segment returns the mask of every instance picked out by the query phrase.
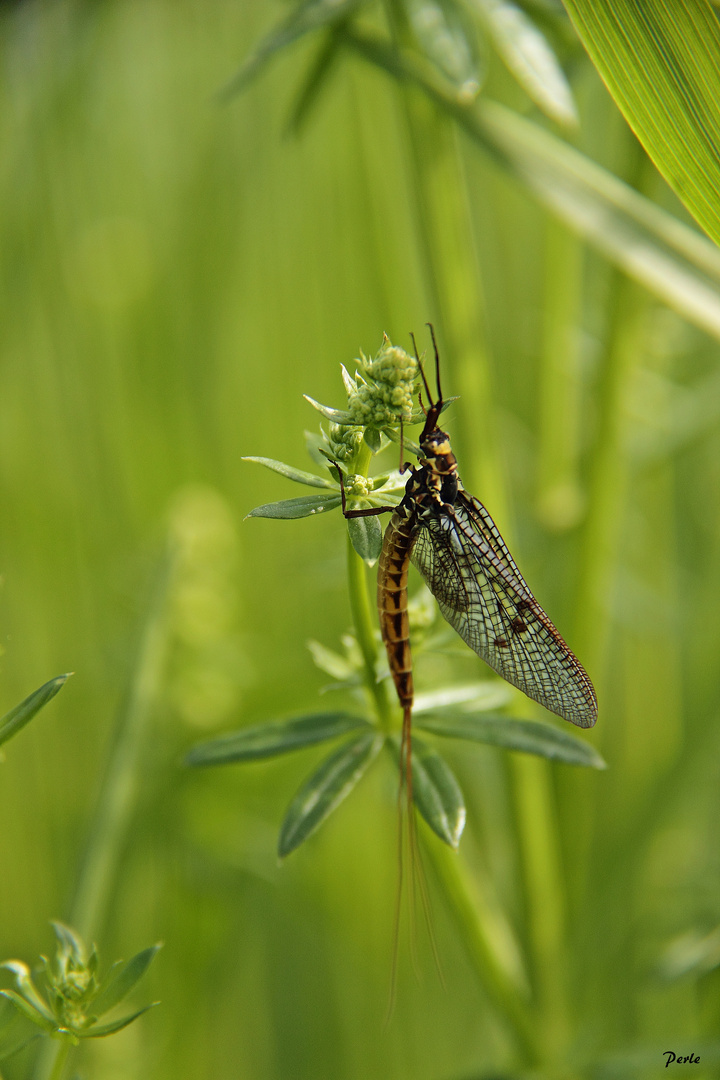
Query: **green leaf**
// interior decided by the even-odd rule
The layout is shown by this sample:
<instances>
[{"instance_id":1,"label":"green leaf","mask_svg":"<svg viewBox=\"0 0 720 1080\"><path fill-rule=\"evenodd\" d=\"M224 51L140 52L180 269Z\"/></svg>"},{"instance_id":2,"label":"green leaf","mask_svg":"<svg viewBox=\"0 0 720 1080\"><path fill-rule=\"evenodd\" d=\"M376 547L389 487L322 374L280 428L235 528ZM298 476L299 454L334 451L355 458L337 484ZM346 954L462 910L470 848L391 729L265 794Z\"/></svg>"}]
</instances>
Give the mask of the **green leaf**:
<instances>
[{"instance_id":1,"label":"green leaf","mask_svg":"<svg viewBox=\"0 0 720 1080\"><path fill-rule=\"evenodd\" d=\"M261 759L285 753L337 737L352 730L363 729L369 732L373 730L366 720L343 712L330 712L307 715L284 721L253 726L197 745L188 754L185 763L192 766L206 766Z\"/></svg>"},{"instance_id":2,"label":"green leaf","mask_svg":"<svg viewBox=\"0 0 720 1080\"><path fill-rule=\"evenodd\" d=\"M381 749L385 738L373 732L355 737L346 743L322 763L303 785L292 801L287 811L281 828L277 853L282 859L301 844L316 830L347 796L364 774Z\"/></svg>"},{"instance_id":3,"label":"green leaf","mask_svg":"<svg viewBox=\"0 0 720 1080\"><path fill-rule=\"evenodd\" d=\"M15 983L21 997L32 1009L34 1013L28 1014L32 1020L35 1013L39 1013L47 1022L54 1024L54 1018L46 1003L35 987L30 970L24 962L11 960L0 963L0 967L10 971L15 977ZM1 991L13 1001L14 997L10 996L15 993L11 991Z\"/></svg>"},{"instance_id":4,"label":"green leaf","mask_svg":"<svg viewBox=\"0 0 720 1080\"><path fill-rule=\"evenodd\" d=\"M379 452L382 446L381 433L377 428L371 427L366 427L364 433L364 439L366 443L375 454Z\"/></svg>"},{"instance_id":5,"label":"green leaf","mask_svg":"<svg viewBox=\"0 0 720 1080\"><path fill-rule=\"evenodd\" d=\"M101 1016L119 1003L129 993L144 974L160 948L160 943L143 950L126 962L119 962L113 965L100 986L97 994L92 1000L92 1010L97 1016Z\"/></svg>"},{"instance_id":6,"label":"green leaf","mask_svg":"<svg viewBox=\"0 0 720 1080\"><path fill-rule=\"evenodd\" d=\"M265 504L255 508L246 515L246 519L252 517L292 520L311 516L334 509L341 505L341 497L339 493L326 496L306 496Z\"/></svg>"},{"instance_id":7,"label":"green leaf","mask_svg":"<svg viewBox=\"0 0 720 1080\"><path fill-rule=\"evenodd\" d=\"M606 763L590 744L558 728L545 724L498 715L478 714L453 714L441 717L423 716L415 718L416 726L437 735L468 740L533 754L568 764L579 765L600 769L606 768Z\"/></svg>"},{"instance_id":8,"label":"green leaf","mask_svg":"<svg viewBox=\"0 0 720 1080\"><path fill-rule=\"evenodd\" d=\"M415 34L424 52L444 76L452 82L458 94L469 100L475 97L480 89L482 78L474 28L462 7L446 0L437 3L432 0L420 0L410 5L410 13Z\"/></svg>"},{"instance_id":9,"label":"green leaf","mask_svg":"<svg viewBox=\"0 0 720 1080\"><path fill-rule=\"evenodd\" d=\"M35 1039L40 1037L37 1027L34 1023L30 1024L25 1016L15 1008L11 1001L3 997L0 1001L0 1061L7 1059Z\"/></svg>"},{"instance_id":10,"label":"green leaf","mask_svg":"<svg viewBox=\"0 0 720 1080\"><path fill-rule=\"evenodd\" d=\"M494 102L484 101L469 109L434 81L423 67L399 54L378 38L352 30L347 33L348 44L367 60L399 80L418 84L437 106L456 121L479 146L538 198L545 207L627 273L696 325L720 341L720 253L712 243L549 132Z\"/></svg>"},{"instance_id":11,"label":"green leaf","mask_svg":"<svg viewBox=\"0 0 720 1080\"><path fill-rule=\"evenodd\" d=\"M57 1023L49 1014L47 1015L38 1009L29 1001L16 991L6 989L0 991L0 996L10 1002L18 1011L22 1015L34 1025L41 1028L47 1032L53 1032L57 1030Z\"/></svg>"},{"instance_id":12,"label":"green leaf","mask_svg":"<svg viewBox=\"0 0 720 1080\"><path fill-rule=\"evenodd\" d=\"M253 456L245 456L241 460L258 463L275 472L295 482L313 487L337 490L336 485L329 480L269 458Z\"/></svg>"},{"instance_id":13,"label":"green leaf","mask_svg":"<svg viewBox=\"0 0 720 1080\"><path fill-rule=\"evenodd\" d=\"M6 714L0 720L0 745L8 740L14 735L34 717L38 711L52 699L64 685L72 673L67 673L52 679L44 684Z\"/></svg>"},{"instance_id":14,"label":"green leaf","mask_svg":"<svg viewBox=\"0 0 720 1080\"><path fill-rule=\"evenodd\" d=\"M316 105L322 91L327 85L341 53L342 37L331 30L325 37L307 73L304 81L296 97L288 124L288 131L294 134L298 134Z\"/></svg>"},{"instance_id":15,"label":"green leaf","mask_svg":"<svg viewBox=\"0 0 720 1080\"><path fill-rule=\"evenodd\" d=\"M473 6L481 15L496 49L508 68L531 98L550 118L565 126L574 127L578 125L578 117L571 89L556 55L544 35L518 6L508 0L471 0Z\"/></svg>"},{"instance_id":16,"label":"green leaf","mask_svg":"<svg viewBox=\"0 0 720 1080\"><path fill-rule=\"evenodd\" d=\"M412 765L413 799L423 818L440 839L456 850L465 824L466 816L463 794L453 773L446 761L438 752L423 741L413 735L412 742ZM395 753L398 758L398 744L395 738Z\"/></svg>"},{"instance_id":17,"label":"green leaf","mask_svg":"<svg viewBox=\"0 0 720 1080\"><path fill-rule=\"evenodd\" d=\"M354 549L360 557L369 563L374 563L379 557L382 548L383 532L378 516L366 516L368 517L347 518L348 533Z\"/></svg>"},{"instance_id":18,"label":"green leaf","mask_svg":"<svg viewBox=\"0 0 720 1080\"><path fill-rule=\"evenodd\" d=\"M131 1014L109 1023L102 1025L94 1025L84 1031L82 1030L72 1031L75 1036L82 1039L104 1037L115 1033L121 1030L145 1013L159 1004L159 1002L152 1002Z\"/></svg>"},{"instance_id":19,"label":"green leaf","mask_svg":"<svg viewBox=\"0 0 720 1080\"><path fill-rule=\"evenodd\" d=\"M356 670L346 657L328 648L321 643L313 639L309 639L306 644L317 667L336 680L345 681L356 674Z\"/></svg>"},{"instance_id":20,"label":"green leaf","mask_svg":"<svg viewBox=\"0 0 720 1080\"><path fill-rule=\"evenodd\" d=\"M245 61L221 93L221 97L226 99L240 92L257 77L275 55L300 38L311 32L333 23L339 23L359 9L364 0L308 0L300 4L272 31L263 40Z\"/></svg>"},{"instance_id":21,"label":"green leaf","mask_svg":"<svg viewBox=\"0 0 720 1080\"><path fill-rule=\"evenodd\" d=\"M624 116L662 174L686 206L716 243L720 243L720 78L720 22L707 0L601 0L565 0L565 5L586 48Z\"/></svg>"},{"instance_id":22,"label":"green leaf","mask_svg":"<svg viewBox=\"0 0 720 1080\"><path fill-rule=\"evenodd\" d=\"M460 705L471 704L478 711L494 710L511 701L515 693L506 683L496 679L489 679L463 684L457 684L416 695L413 711L414 717L423 713Z\"/></svg>"}]
</instances>

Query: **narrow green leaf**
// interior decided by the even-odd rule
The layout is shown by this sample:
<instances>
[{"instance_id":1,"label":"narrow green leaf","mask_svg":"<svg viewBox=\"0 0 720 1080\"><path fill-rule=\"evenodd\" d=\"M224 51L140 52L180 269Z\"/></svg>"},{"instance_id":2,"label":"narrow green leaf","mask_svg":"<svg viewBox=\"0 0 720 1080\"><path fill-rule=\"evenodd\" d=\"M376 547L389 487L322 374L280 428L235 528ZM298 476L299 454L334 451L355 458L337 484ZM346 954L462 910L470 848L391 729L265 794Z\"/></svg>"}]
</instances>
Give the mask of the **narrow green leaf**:
<instances>
[{"instance_id":1,"label":"narrow green leaf","mask_svg":"<svg viewBox=\"0 0 720 1080\"><path fill-rule=\"evenodd\" d=\"M275 472L295 482L313 487L337 490L337 486L329 479L320 477L305 471L297 469L282 462L263 457L251 456L245 456L241 460L258 463Z\"/></svg>"},{"instance_id":2,"label":"narrow green leaf","mask_svg":"<svg viewBox=\"0 0 720 1080\"><path fill-rule=\"evenodd\" d=\"M413 735L412 742L412 767L413 799L421 815L429 826L443 842L456 849L465 825L466 815L463 795L454 774L445 760L436 750ZM398 739L394 738L395 757L399 759Z\"/></svg>"},{"instance_id":3,"label":"narrow green leaf","mask_svg":"<svg viewBox=\"0 0 720 1080\"><path fill-rule=\"evenodd\" d=\"M352 425L354 421L354 415L345 410L338 410L320 403L305 393L304 397L313 407L329 420L342 425Z\"/></svg>"},{"instance_id":4,"label":"narrow green leaf","mask_svg":"<svg viewBox=\"0 0 720 1080\"><path fill-rule=\"evenodd\" d=\"M362 729L368 732L373 730L366 720L343 712L330 712L307 715L284 721L253 726L197 745L188 754L185 763L192 766L206 766L261 759L281 754L334 738L353 730Z\"/></svg>"},{"instance_id":5,"label":"narrow green leaf","mask_svg":"<svg viewBox=\"0 0 720 1080\"><path fill-rule=\"evenodd\" d=\"M109 1023L102 1025L94 1025L83 1031L73 1031L74 1035L82 1039L104 1037L115 1033L121 1030L145 1013L159 1004L159 1002L152 1002L131 1014Z\"/></svg>"},{"instance_id":6,"label":"narrow green leaf","mask_svg":"<svg viewBox=\"0 0 720 1080\"><path fill-rule=\"evenodd\" d=\"M602 769L606 768L606 763L590 744L564 731L546 724L499 715L480 714L447 714L442 717L422 716L416 718L416 726L437 735L468 740L502 747L507 749L529 753L570 764Z\"/></svg>"},{"instance_id":7,"label":"narrow green leaf","mask_svg":"<svg viewBox=\"0 0 720 1080\"><path fill-rule=\"evenodd\" d=\"M0 720L0 745L8 740L14 735L34 717L38 711L56 695L73 673L67 673L52 679L44 684L6 714Z\"/></svg>"},{"instance_id":8,"label":"narrow green leaf","mask_svg":"<svg viewBox=\"0 0 720 1080\"><path fill-rule=\"evenodd\" d=\"M364 774L381 749L385 738L373 732L355 737L347 742L321 764L302 786L292 801L287 811L281 828L277 853L282 859L301 844L316 830L347 796Z\"/></svg>"},{"instance_id":9,"label":"narrow green leaf","mask_svg":"<svg viewBox=\"0 0 720 1080\"><path fill-rule=\"evenodd\" d=\"M351 518L347 519L348 534L355 550L362 559L369 563L374 563L379 557L381 551L383 535L380 521L378 516L367 516L369 517Z\"/></svg>"},{"instance_id":10,"label":"narrow green leaf","mask_svg":"<svg viewBox=\"0 0 720 1080\"><path fill-rule=\"evenodd\" d=\"M476 44L476 33L462 6L442 0L438 3L428 0L419 0L409 6L411 17L416 36L424 52L444 76L452 82L458 94L470 101L480 90L481 81L480 60Z\"/></svg>"},{"instance_id":11,"label":"narrow green leaf","mask_svg":"<svg viewBox=\"0 0 720 1080\"><path fill-rule=\"evenodd\" d=\"M129 993L144 974L160 948L161 944L156 944L141 951L126 962L120 962L113 965L92 1002L92 1010L95 1015L101 1016L119 1003Z\"/></svg>"},{"instance_id":12,"label":"narrow green leaf","mask_svg":"<svg viewBox=\"0 0 720 1080\"><path fill-rule=\"evenodd\" d=\"M20 994L12 990L6 989L0 991L0 996L8 1001L28 1020L34 1025L41 1028L47 1032L54 1032L57 1028L57 1024L54 1019L50 1015L46 1015Z\"/></svg>"},{"instance_id":13,"label":"narrow green leaf","mask_svg":"<svg viewBox=\"0 0 720 1080\"><path fill-rule=\"evenodd\" d=\"M457 684L416 695L412 716L417 716L423 713L460 705L472 705L476 711L495 710L512 700L514 692L505 682L495 679L489 679L463 684Z\"/></svg>"},{"instance_id":14,"label":"narrow green leaf","mask_svg":"<svg viewBox=\"0 0 720 1080\"><path fill-rule=\"evenodd\" d=\"M0 968L6 969L15 976L15 984L20 994L29 1005L49 1022L55 1021L47 1005L35 986L30 969L27 965L20 961L9 960L0 963ZM8 995L12 992L8 991Z\"/></svg>"},{"instance_id":15,"label":"narrow green leaf","mask_svg":"<svg viewBox=\"0 0 720 1080\"><path fill-rule=\"evenodd\" d=\"M0 1061L7 1059L35 1039L40 1037L37 1026L29 1023L26 1017L6 998L0 998Z\"/></svg>"},{"instance_id":16,"label":"narrow green leaf","mask_svg":"<svg viewBox=\"0 0 720 1080\"><path fill-rule=\"evenodd\" d=\"M288 123L288 131L293 134L298 134L318 102L321 94L330 81L330 77L336 66L341 52L342 38L332 31L325 36L311 64L304 81L296 97Z\"/></svg>"},{"instance_id":17,"label":"narrow green leaf","mask_svg":"<svg viewBox=\"0 0 720 1080\"><path fill-rule=\"evenodd\" d=\"M309 639L306 643L316 666L334 679L344 681L356 674L356 670L346 657L328 648L321 643L313 639Z\"/></svg>"},{"instance_id":18,"label":"narrow green leaf","mask_svg":"<svg viewBox=\"0 0 720 1080\"><path fill-rule=\"evenodd\" d=\"M366 0L308 0L300 4L272 31L263 40L245 61L221 93L221 98L226 99L240 92L259 75L273 57L295 41L309 33L331 24L341 22L358 9Z\"/></svg>"},{"instance_id":19,"label":"narrow green leaf","mask_svg":"<svg viewBox=\"0 0 720 1080\"><path fill-rule=\"evenodd\" d=\"M561 140L507 108L485 100L470 109L453 97L420 65L390 48L379 38L353 30L347 33L348 44L367 60L399 80L418 84L439 108L453 118L483 150L527 188L548 209L628 274L696 325L720 341L720 252L713 244Z\"/></svg>"},{"instance_id":20,"label":"narrow green leaf","mask_svg":"<svg viewBox=\"0 0 720 1080\"><path fill-rule=\"evenodd\" d=\"M291 520L308 517L334 509L341 505L341 494L323 496L306 496L265 504L255 508L247 514L246 518L254 517L287 520Z\"/></svg>"},{"instance_id":21,"label":"narrow green leaf","mask_svg":"<svg viewBox=\"0 0 720 1080\"><path fill-rule=\"evenodd\" d=\"M720 244L720 80L720 21L706 0L602 0L565 0L565 5L586 48L625 117L658 168L691 213L715 241Z\"/></svg>"},{"instance_id":22,"label":"narrow green leaf","mask_svg":"<svg viewBox=\"0 0 720 1080\"><path fill-rule=\"evenodd\" d=\"M567 127L577 127L578 117L571 89L556 55L545 37L520 7L508 0L471 0L473 6L481 15L497 51L508 68L531 98L550 118Z\"/></svg>"}]
</instances>

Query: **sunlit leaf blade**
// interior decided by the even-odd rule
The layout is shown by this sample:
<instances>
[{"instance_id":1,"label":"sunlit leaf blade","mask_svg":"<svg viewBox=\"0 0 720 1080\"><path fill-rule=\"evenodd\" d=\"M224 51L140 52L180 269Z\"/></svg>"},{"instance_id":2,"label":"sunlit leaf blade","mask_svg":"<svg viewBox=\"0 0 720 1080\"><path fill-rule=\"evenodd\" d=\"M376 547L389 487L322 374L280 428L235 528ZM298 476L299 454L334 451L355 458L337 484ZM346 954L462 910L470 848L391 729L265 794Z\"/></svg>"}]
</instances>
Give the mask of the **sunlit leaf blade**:
<instances>
[{"instance_id":1,"label":"sunlit leaf blade","mask_svg":"<svg viewBox=\"0 0 720 1080\"><path fill-rule=\"evenodd\" d=\"M707 934L694 930L685 933L674 939L665 949L658 965L658 972L665 980L672 981L691 975L704 975L720 966L720 927L716 927Z\"/></svg>"},{"instance_id":2,"label":"sunlit leaf blade","mask_svg":"<svg viewBox=\"0 0 720 1080\"><path fill-rule=\"evenodd\" d=\"M347 742L321 764L319 768L307 779L292 801L286 813L281 829L277 853L282 859L300 845L316 830L347 796L364 774L381 749L384 738L374 733L368 733L356 737Z\"/></svg>"},{"instance_id":3,"label":"sunlit leaf blade","mask_svg":"<svg viewBox=\"0 0 720 1080\"><path fill-rule=\"evenodd\" d=\"M121 1030L145 1013L159 1004L159 1002L152 1002L130 1014L112 1022L107 1023L103 1025L95 1025L84 1031L77 1031L78 1038L95 1038L104 1037L115 1033Z\"/></svg>"},{"instance_id":4,"label":"sunlit leaf blade","mask_svg":"<svg viewBox=\"0 0 720 1080\"><path fill-rule=\"evenodd\" d=\"M345 656L339 654L313 639L309 639L306 643L316 666L336 680L347 680L355 673L355 669Z\"/></svg>"},{"instance_id":5,"label":"sunlit leaf blade","mask_svg":"<svg viewBox=\"0 0 720 1080\"><path fill-rule=\"evenodd\" d=\"M559 62L546 38L520 7L508 0L470 0L473 7L480 12L498 53L514 76L540 108L552 119L566 126L577 126L578 117L571 89Z\"/></svg>"},{"instance_id":6,"label":"sunlit leaf blade","mask_svg":"<svg viewBox=\"0 0 720 1080\"><path fill-rule=\"evenodd\" d=\"M348 33L348 42L360 55L401 81L410 81L421 87L442 111L453 117L475 142L493 157L497 164L519 180L550 211L614 263L689 320L720 341L720 253L712 243L549 132L499 104L484 100L470 109L449 94L425 68L389 48L381 39L354 30Z\"/></svg>"},{"instance_id":7,"label":"sunlit leaf blade","mask_svg":"<svg viewBox=\"0 0 720 1080\"><path fill-rule=\"evenodd\" d=\"M457 848L465 825L466 813L462 791L449 765L437 751L413 735L412 742L412 767L413 799L421 815L429 826L441 840L453 848ZM395 738L394 747L397 758L399 749Z\"/></svg>"},{"instance_id":8,"label":"sunlit leaf blade","mask_svg":"<svg viewBox=\"0 0 720 1080\"><path fill-rule=\"evenodd\" d=\"M379 557L382 546L382 528L378 516L359 517L347 519L348 532L354 549L361 558L370 563L375 562Z\"/></svg>"},{"instance_id":9,"label":"sunlit leaf blade","mask_svg":"<svg viewBox=\"0 0 720 1080\"><path fill-rule=\"evenodd\" d=\"M325 496L316 495L300 497L293 499L264 504L251 510L245 517L269 518L285 520L292 520L316 515L336 508L341 505L341 496L333 494Z\"/></svg>"},{"instance_id":10,"label":"sunlit leaf blade","mask_svg":"<svg viewBox=\"0 0 720 1080\"><path fill-rule=\"evenodd\" d=\"M534 721L520 720L505 716L482 713L466 715L449 714L442 717L424 716L416 718L415 726L437 735L468 740L533 754L564 763L602 769L606 768L606 763L590 744L564 730Z\"/></svg>"},{"instance_id":11,"label":"sunlit leaf blade","mask_svg":"<svg viewBox=\"0 0 720 1080\"><path fill-rule=\"evenodd\" d=\"M53 1022L53 1017L42 997L37 990L33 981L32 974L27 965L20 961L3 961L0 967L14 974L17 989L24 1000L48 1022ZM12 995L10 991L2 991L8 995Z\"/></svg>"},{"instance_id":12,"label":"sunlit leaf blade","mask_svg":"<svg viewBox=\"0 0 720 1080\"><path fill-rule=\"evenodd\" d=\"M309 33L347 18L363 5L364 0L307 0L294 8L288 16L263 39L220 93L222 98L228 98L240 92L261 73L267 64L275 55L295 41Z\"/></svg>"},{"instance_id":13,"label":"sunlit leaf blade","mask_svg":"<svg viewBox=\"0 0 720 1080\"><path fill-rule=\"evenodd\" d=\"M161 946L157 944L143 950L126 962L120 962L112 967L92 1004L93 1014L101 1016L123 1000L145 973Z\"/></svg>"},{"instance_id":14,"label":"sunlit leaf blade","mask_svg":"<svg viewBox=\"0 0 720 1080\"><path fill-rule=\"evenodd\" d=\"M336 490L336 486L329 479L320 477L306 471L297 469L282 462L263 457L251 456L246 456L241 459L245 461L258 463L275 472L295 482L314 487L326 489L331 488Z\"/></svg>"},{"instance_id":15,"label":"sunlit leaf blade","mask_svg":"<svg viewBox=\"0 0 720 1080\"><path fill-rule=\"evenodd\" d=\"M461 18L465 13L460 5L432 0L416 0L408 6L413 26L417 38L423 50L445 77L453 83L458 94L469 101L476 96L480 89L481 77L479 58L473 35L474 28L469 20Z\"/></svg>"},{"instance_id":16,"label":"sunlit leaf blade","mask_svg":"<svg viewBox=\"0 0 720 1080\"><path fill-rule=\"evenodd\" d=\"M51 679L3 716L0 720L0 745L8 740L14 735L34 717L38 711L52 699L64 685L72 673L67 673Z\"/></svg>"},{"instance_id":17,"label":"sunlit leaf blade","mask_svg":"<svg viewBox=\"0 0 720 1080\"><path fill-rule=\"evenodd\" d=\"M253 760L274 756L337 737L352 730L362 729L369 733L374 729L363 719L341 711L307 715L284 721L253 726L197 745L186 755L186 764L194 766L206 766Z\"/></svg>"},{"instance_id":18,"label":"sunlit leaf blade","mask_svg":"<svg viewBox=\"0 0 720 1080\"><path fill-rule=\"evenodd\" d=\"M622 112L654 162L692 214L715 241L720 244L720 73L720 21L706 0L601 0L565 0L565 5L584 44Z\"/></svg>"}]
</instances>

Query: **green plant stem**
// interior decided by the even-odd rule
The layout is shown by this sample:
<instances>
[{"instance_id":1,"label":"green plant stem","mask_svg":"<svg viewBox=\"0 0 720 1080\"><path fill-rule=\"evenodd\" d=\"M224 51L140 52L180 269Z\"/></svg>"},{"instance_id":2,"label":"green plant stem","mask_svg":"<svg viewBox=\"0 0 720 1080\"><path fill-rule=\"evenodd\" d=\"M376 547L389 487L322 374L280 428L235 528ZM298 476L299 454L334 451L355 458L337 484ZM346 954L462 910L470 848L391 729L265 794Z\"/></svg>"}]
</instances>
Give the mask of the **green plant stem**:
<instances>
[{"instance_id":1,"label":"green plant stem","mask_svg":"<svg viewBox=\"0 0 720 1080\"><path fill-rule=\"evenodd\" d=\"M48 1080L61 1080L69 1054L71 1049L71 1045L68 1039L64 1039L61 1041L53 1040L52 1045L55 1051L52 1066L52 1070L49 1074Z\"/></svg>"},{"instance_id":2,"label":"green plant stem","mask_svg":"<svg viewBox=\"0 0 720 1080\"><path fill-rule=\"evenodd\" d=\"M483 988L512 1031L518 1051L525 1064L532 1067L539 1065L542 1060L535 1025L527 1004L528 992L515 938L501 908L493 901L492 892L480 874L470 870L461 852L456 852L431 837L426 848L447 903L454 916L469 958Z\"/></svg>"},{"instance_id":3,"label":"green plant stem","mask_svg":"<svg viewBox=\"0 0 720 1080\"><path fill-rule=\"evenodd\" d=\"M366 686L375 705L380 728L386 734L390 732L392 724L392 710L388 696L387 683L377 681L377 665L378 653L375 632L376 620L371 609L367 586L366 566L363 560L355 550L348 534L347 539L347 558L348 586L350 603L356 637L364 660ZM367 442L363 439L354 467L357 474L367 477L372 456L372 451Z\"/></svg>"}]
</instances>

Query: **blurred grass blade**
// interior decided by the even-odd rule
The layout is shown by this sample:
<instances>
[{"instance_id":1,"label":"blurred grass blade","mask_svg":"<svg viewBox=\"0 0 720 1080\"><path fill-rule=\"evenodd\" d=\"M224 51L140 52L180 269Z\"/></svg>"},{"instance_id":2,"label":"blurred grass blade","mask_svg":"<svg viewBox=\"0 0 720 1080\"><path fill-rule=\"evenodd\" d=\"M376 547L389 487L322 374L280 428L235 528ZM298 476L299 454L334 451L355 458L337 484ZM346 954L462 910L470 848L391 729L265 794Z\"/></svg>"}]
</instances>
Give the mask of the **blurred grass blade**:
<instances>
[{"instance_id":1,"label":"blurred grass blade","mask_svg":"<svg viewBox=\"0 0 720 1080\"><path fill-rule=\"evenodd\" d=\"M282 722L270 723L255 726L199 744L190 751L185 760L187 765L198 766L214 765L261 759L281 754L334 738L356 729L373 730L364 719L342 712L332 712L307 715Z\"/></svg>"},{"instance_id":2,"label":"blurred grass blade","mask_svg":"<svg viewBox=\"0 0 720 1080\"><path fill-rule=\"evenodd\" d=\"M362 518L351 518L347 519L348 532L354 549L363 560L373 564L379 557L382 546L382 528L378 516L369 516Z\"/></svg>"},{"instance_id":3,"label":"blurred grass blade","mask_svg":"<svg viewBox=\"0 0 720 1080\"><path fill-rule=\"evenodd\" d=\"M412 745L413 799L422 817L437 836L452 848L457 849L465 825L466 813L463 794L453 772L443 757L426 743L413 736ZM399 762L399 741L395 736L392 740L395 757Z\"/></svg>"},{"instance_id":4,"label":"blurred grass blade","mask_svg":"<svg viewBox=\"0 0 720 1080\"><path fill-rule=\"evenodd\" d=\"M336 489L336 485L329 480L303 470L297 469L282 462L264 457L246 456L241 460L257 463L295 482L323 489L331 488Z\"/></svg>"},{"instance_id":5,"label":"blurred grass blade","mask_svg":"<svg viewBox=\"0 0 720 1080\"><path fill-rule=\"evenodd\" d=\"M264 504L253 509L246 515L246 519L252 517L292 520L311 516L334 509L341 505L341 495L332 495L324 496L306 496Z\"/></svg>"},{"instance_id":6,"label":"blurred grass blade","mask_svg":"<svg viewBox=\"0 0 720 1080\"><path fill-rule=\"evenodd\" d=\"M322 42L312 62L304 80L297 94L287 126L288 132L298 135L318 101L322 91L327 85L341 52L342 36L331 30Z\"/></svg>"},{"instance_id":7,"label":"blurred grass blade","mask_svg":"<svg viewBox=\"0 0 720 1080\"><path fill-rule=\"evenodd\" d=\"M98 1016L102 1016L126 997L145 973L161 946L157 944L141 951L126 962L122 962L113 965L98 994L93 1000L93 1013Z\"/></svg>"},{"instance_id":8,"label":"blurred grass blade","mask_svg":"<svg viewBox=\"0 0 720 1080\"><path fill-rule=\"evenodd\" d=\"M552 119L568 128L578 126L578 116L571 89L560 64L547 39L521 8L508 0L471 0L472 5L480 14L496 49L508 68L533 101Z\"/></svg>"},{"instance_id":9,"label":"blurred grass blade","mask_svg":"<svg viewBox=\"0 0 720 1080\"><path fill-rule=\"evenodd\" d=\"M367 60L401 81L410 81L421 87L440 109L452 116L476 143L492 156L493 160L523 184L548 209L624 271L697 326L720 341L720 253L714 245L548 131L495 102L484 101L470 109L456 99L423 66L390 48L383 40L354 30L348 32L348 44Z\"/></svg>"},{"instance_id":10,"label":"blurred grass blade","mask_svg":"<svg viewBox=\"0 0 720 1080\"><path fill-rule=\"evenodd\" d=\"M625 117L657 167L692 214L714 240L720 244L720 132L720 22L707 0L610 0L565 0L565 5L586 48Z\"/></svg>"},{"instance_id":11,"label":"blurred grass blade","mask_svg":"<svg viewBox=\"0 0 720 1080\"><path fill-rule=\"evenodd\" d=\"M241 92L258 76L276 54L303 36L321 28L345 20L362 6L365 0L308 0L298 6L272 31L264 38L222 90L220 94L221 99L227 99Z\"/></svg>"},{"instance_id":12,"label":"blurred grass blade","mask_svg":"<svg viewBox=\"0 0 720 1080\"><path fill-rule=\"evenodd\" d=\"M34 717L38 711L54 697L64 685L72 673L67 673L49 680L6 714L0 720L0 744L4 743L14 735Z\"/></svg>"},{"instance_id":13,"label":"blurred grass blade","mask_svg":"<svg viewBox=\"0 0 720 1080\"><path fill-rule=\"evenodd\" d=\"M489 744L536 755L568 764L579 765L600 769L606 768L606 763L590 744L564 731L546 724L524 720L519 720L500 715L472 714L441 717L424 716L416 718L416 726L438 735Z\"/></svg>"},{"instance_id":14,"label":"blurred grass blade","mask_svg":"<svg viewBox=\"0 0 720 1080\"><path fill-rule=\"evenodd\" d=\"M508 684L498 679L492 679L440 688L434 691L417 694L413 710L414 717L421 713L461 705L471 704L478 711L496 710L511 701L514 693Z\"/></svg>"},{"instance_id":15,"label":"blurred grass blade","mask_svg":"<svg viewBox=\"0 0 720 1080\"><path fill-rule=\"evenodd\" d=\"M347 796L364 774L381 749L384 738L371 732L353 738L323 762L301 787L288 808L281 828L278 847L279 857L283 858L298 847L316 830Z\"/></svg>"}]
</instances>

